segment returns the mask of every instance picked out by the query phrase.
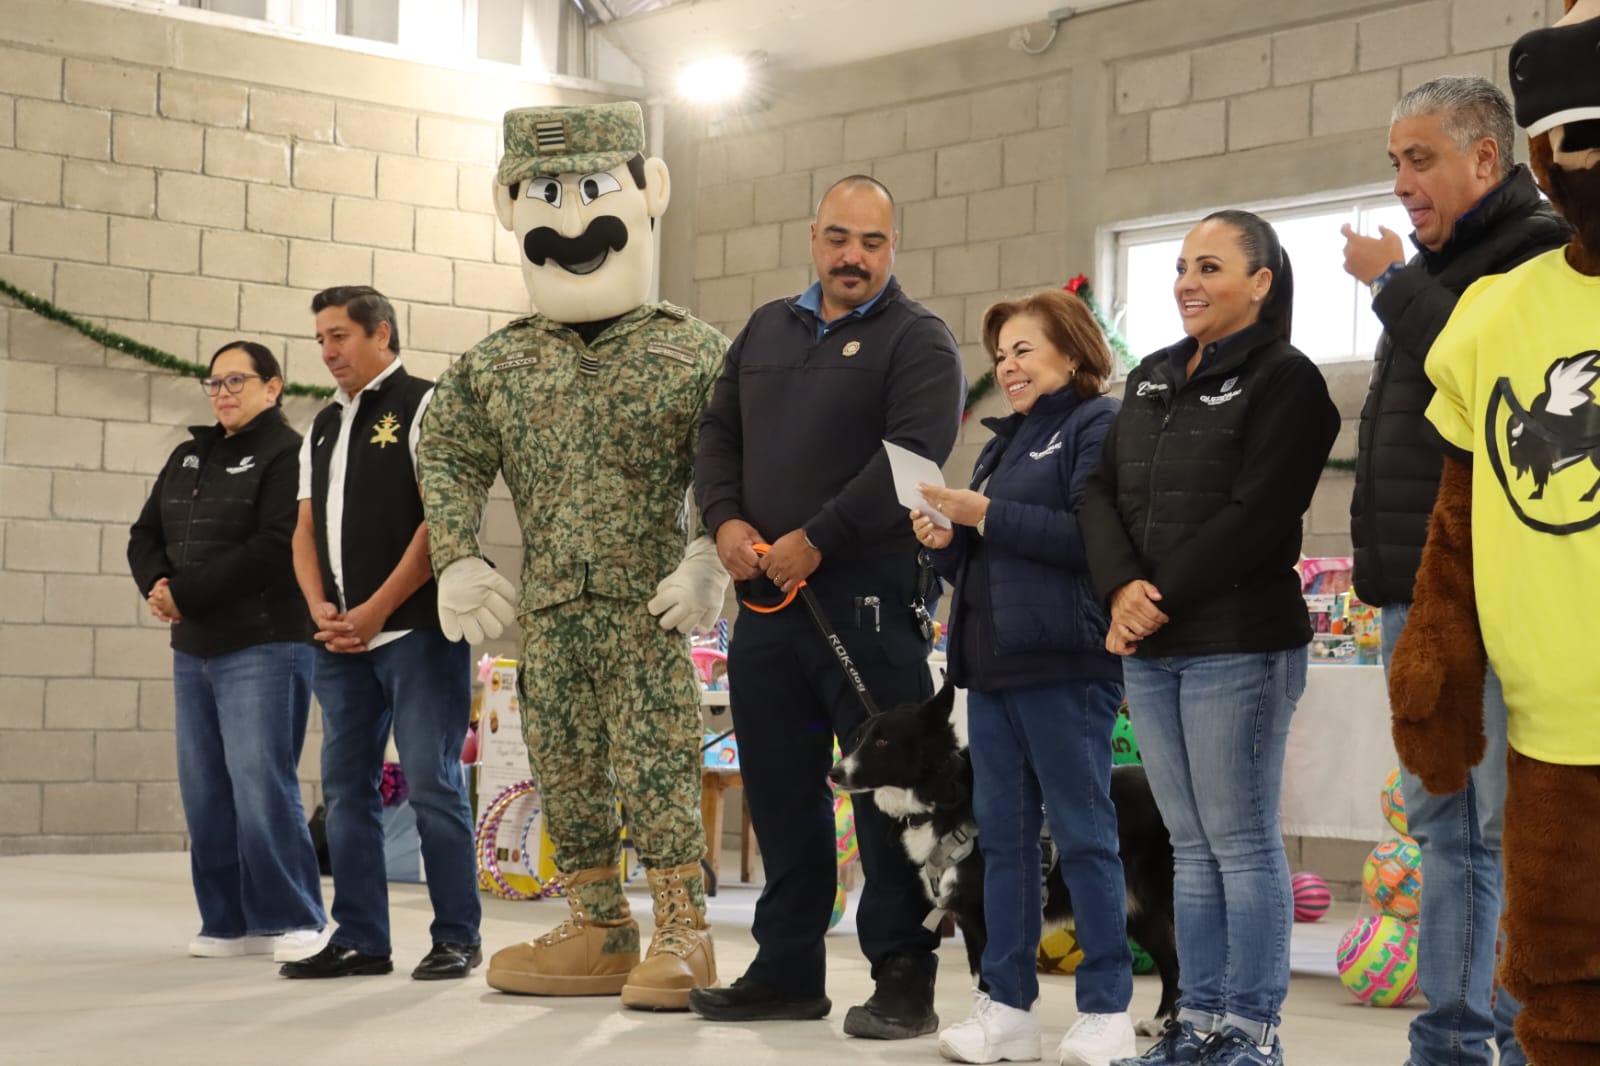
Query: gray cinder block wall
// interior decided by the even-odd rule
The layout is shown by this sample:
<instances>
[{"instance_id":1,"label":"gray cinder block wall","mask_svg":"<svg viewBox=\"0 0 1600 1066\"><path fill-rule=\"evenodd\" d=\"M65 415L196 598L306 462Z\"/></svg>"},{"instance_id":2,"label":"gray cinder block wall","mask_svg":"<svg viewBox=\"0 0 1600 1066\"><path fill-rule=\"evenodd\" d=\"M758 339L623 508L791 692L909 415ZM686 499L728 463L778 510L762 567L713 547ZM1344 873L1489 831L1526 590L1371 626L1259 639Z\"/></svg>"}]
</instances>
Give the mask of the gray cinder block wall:
<instances>
[{"instance_id":1,"label":"gray cinder block wall","mask_svg":"<svg viewBox=\"0 0 1600 1066\"><path fill-rule=\"evenodd\" d=\"M494 220L489 192L501 115L507 107L601 99L504 75L466 73L80 0L0 0L0 277L95 322L189 360L203 361L225 340L248 336L276 350L291 381L328 384L312 334L311 295L329 284L372 283L395 299L408 368L431 377L488 332L529 309L513 238ZM170 653L164 628L150 619L125 569L126 533L166 455L210 409L196 384L99 346L0 297L0 852L149 850L184 846L184 826L176 783ZM505 492L497 486L484 529L490 555L515 576L519 537ZM319 734L315 717L300 770L306 802L317 802ZM300 399L287 405L297 427L306 424L318 403ZM512 632L486 651L512 652Z\"/></svg>"},{"instance_id":2,"label":"gray cinder block wall","mask_svg":"<svg viewBox=\"0 0 1600 1066\"><path fill-rule=\"evenodd\" d=\"M715 124L671 106L664 149L678 195L663 222L662 292L734 334L755 304L808 284L807 224L817 195L836 176L863 170L888 182L901 202L901 281L952 324L973 378L984 369L976 325L991 300L1087 273L1107 295L1096 231L1117 221L1387 181L1382 134L1396 94L1446 70L1504 78L1506 47L1523 31L1559 15L1560 0L1437 0L1399 5L1351 0L1208 0L1202 19L1187 0L1148 0L1069 21L1051 51L1032 58L1007 49L1005 33L838 68L777 77L771 108ZM499 115L508 107L599 98L504 76L459 72L77 0L0 0L0 277L115 329L192 360L239 334L265 341L284 357L292 381L325 381L310 334L309 295L329 283L371 282L397 299L408 360L425 374L527 306L512 239L494 225L487 193ZM127 529L162 459L207 409L197 389L0 300L0 852L172 849L184 843L174 775L170 665L163 632L146 617L122 561ZM1308 516L1308 552L1343 552L1349 477L1329 475ZM1335 454L1349 454L1368 364L1325 367L1347 424ZM484 540L503 569L516 573L518 535L508 502L498 490L488 509ZM1297 866L1350 870L1365 844L1291 841ZM972 420L948 467L964 478L986 432ZM301 768L307 802L316 801L316 734ZM513 634L489 650L514 651Z\"/></svg>"}]
</instances>

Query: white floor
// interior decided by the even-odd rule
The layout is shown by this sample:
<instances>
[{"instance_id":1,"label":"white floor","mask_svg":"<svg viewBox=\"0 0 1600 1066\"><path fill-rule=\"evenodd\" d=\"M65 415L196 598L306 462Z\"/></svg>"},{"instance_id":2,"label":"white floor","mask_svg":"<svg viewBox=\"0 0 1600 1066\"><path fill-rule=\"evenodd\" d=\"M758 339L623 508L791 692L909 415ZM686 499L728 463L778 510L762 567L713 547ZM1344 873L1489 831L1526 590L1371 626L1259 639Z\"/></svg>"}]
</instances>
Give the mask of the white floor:
<instances>
[{"instance_id":1,"label":"white floor","mask_svg":"<svg viewBox=\"0 0 1600 1066\"><path fill-rule=\"evenodd\" d=\"M183 953L196 924L184 853L0 857L0 1065L90 1066L304 1064L348 1066L451 1064L630 1066L713 1064L933 1063L941 1061L934 1038L888 1043L848 1039L840 1031L845 1010L870 994L871 982L848 915L829 938L831 1017L824 1022L718 1025L687 1016L625 1012L611 999L554 1000L505 996L489 990L478 974L463 982L416 983L405 975L428 948L429 906L422 886L392 885L396 975L322 982L287 982L267 958L191 959ZM1281 1031L1292 1066L1398 1066L1406 1057L1405 1028L1416 1007L1381 1010L1361 1007L1331 975L1334 944L1356 910L1346 903L1318 924L1295 926L1294 977ZM752 886L726 885L711 906L724 981L737 977L755 953L748 927L757 892ZM486 950L531 937L566 914L562 902L512 903L486 897L483 932ZM947 1023L965 1017L971 1001L960 942L944 945L936 1005ZM1047 1060L1074 1015L1072 978L1042 979ZM1155 977L1136 978L1134 1011L1142 1017L1153 1011L1160 991ZM648 899L640 892L634 910L648 915Z\"/></svg>"}]
</instances>

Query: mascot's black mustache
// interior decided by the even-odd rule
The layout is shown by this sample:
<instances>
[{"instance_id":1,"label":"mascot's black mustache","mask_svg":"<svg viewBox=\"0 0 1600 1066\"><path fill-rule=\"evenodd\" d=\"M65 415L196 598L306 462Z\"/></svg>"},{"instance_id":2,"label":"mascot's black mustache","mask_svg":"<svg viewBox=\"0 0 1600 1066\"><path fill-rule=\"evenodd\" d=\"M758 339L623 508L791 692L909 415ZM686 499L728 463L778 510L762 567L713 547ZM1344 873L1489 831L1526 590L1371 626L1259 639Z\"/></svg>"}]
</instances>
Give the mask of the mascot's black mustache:
<instances>
[{"instance_id":1,"label":"mascot's black mustache","mask_svg":"<svg viewBox=\"0 0 1600 1066\"><path fill-rule=\"evenodd\" d=\"M833 269L829 272L831 276L839 277L844 276L855 277L862 280L870 280L870 273L862 268L848 265L842 265Z\"/></svg>"},{"instance_id":2,"label":"mascot's black mustache","mask_svg":"<svg viewBox=\"0 0 1600 1066\"><path fill-rule=\"evenodd\" d=\"M621 251L628 242L628 227L616 216L601 216L591 221L583 234L572 238L565 237L551 227L537 227L526 234L523 240L524 253L535 266L544 266L550 259L563 266L583 264L600 258L608 253Z\"/></svg>"}]
</instances>

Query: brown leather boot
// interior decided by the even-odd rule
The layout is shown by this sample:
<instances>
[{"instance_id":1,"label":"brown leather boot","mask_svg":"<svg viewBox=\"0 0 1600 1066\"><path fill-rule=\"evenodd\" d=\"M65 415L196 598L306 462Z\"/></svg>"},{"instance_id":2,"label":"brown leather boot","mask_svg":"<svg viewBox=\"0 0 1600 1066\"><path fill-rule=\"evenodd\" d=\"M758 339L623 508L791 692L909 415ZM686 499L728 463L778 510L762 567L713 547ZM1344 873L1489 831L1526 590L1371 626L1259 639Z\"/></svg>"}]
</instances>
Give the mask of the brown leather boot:
<instances>
[{"instance_id":1,"label":"brown leather boot","mask_svg":"<svg viewBox=\"0 0 1600 1066\"><path fill-rule=\"evenodd\" d=\"M622 990L629 974L639 963L639 930L620 885L617 866L579 870L565 879L566 898L572 915L555 928L532 941L501 949L493 955L485 978L491 988L519 994L559 996L615 995Z\"/></svg>"},{"instance_id":2,"label":"brown leather boot","mask_svg":"<svg viewBox=\"0 0 1600 1066\"><path fill-rule=\"evenodd\" d=\"M670 868L646 870L653 895L656 930L644 960L629 974L621 992L622 1004L630 1008L661 1010L687 1010L690 990L717 984L713 943L706 919L701 865L697 861Z\"/></svg>"}]
</instances>

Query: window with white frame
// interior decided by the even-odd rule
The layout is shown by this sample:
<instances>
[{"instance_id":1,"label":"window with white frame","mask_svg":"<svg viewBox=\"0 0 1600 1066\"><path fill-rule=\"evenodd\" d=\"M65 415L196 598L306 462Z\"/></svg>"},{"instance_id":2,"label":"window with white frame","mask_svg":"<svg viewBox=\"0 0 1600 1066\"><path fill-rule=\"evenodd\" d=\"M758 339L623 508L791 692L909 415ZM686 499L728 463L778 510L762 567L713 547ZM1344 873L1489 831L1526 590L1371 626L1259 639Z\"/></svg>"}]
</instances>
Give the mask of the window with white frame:
<instances>
[{"instance_id":1,"label":"window with white frame","mask_svg":"<svg viewBox=\"0 0 1600 1066\"><path fill-rule=\"evenodd\" d=\"M1382 327L1372 310L1369 290L1343 271L1344 223L1364 234L1377 237L1380 225L1408 237L1412 228L1403 209L1387 187L1307 204L1248 206L1272 224L1289 256L1294 277L1293 343L1317 362L1372 358ZM1110 252L1114 257L1113 317L1136 359L1183 338L1183 332L1173 293L1176 263L1184 235L1208 210L1184 219L1167 219L1112 227ZM1406 239L1407 258L1415 250Z\"/></svg>"},{"instance_id":2,"label":"window with white frame","mask_svg":"<svg viewBox=\"0 0 1600 1066\"><path fill-rule=\"evenodd\" d=\"M479 60L510 64L567 77L643 86L643 70L590 29L594 20L582 0L165 0L167 4L328 35L397 46L402 53L438 63L469 65Z\"/></svg>"}]
</instances>

